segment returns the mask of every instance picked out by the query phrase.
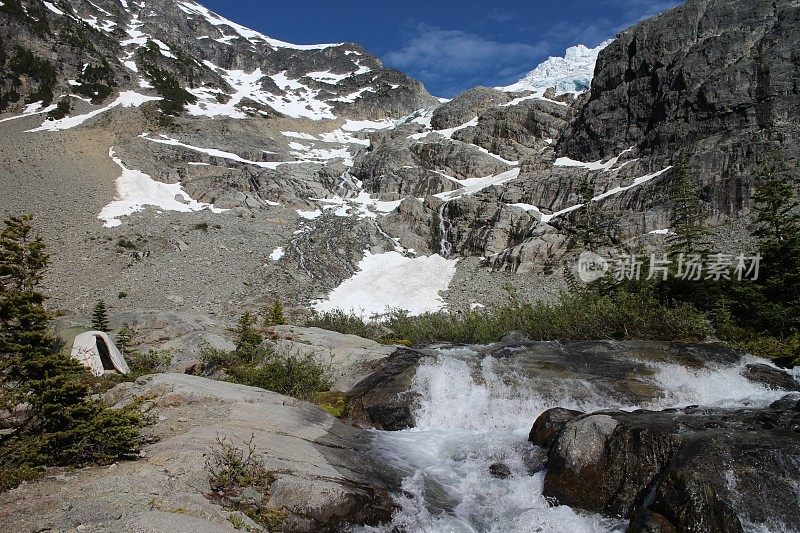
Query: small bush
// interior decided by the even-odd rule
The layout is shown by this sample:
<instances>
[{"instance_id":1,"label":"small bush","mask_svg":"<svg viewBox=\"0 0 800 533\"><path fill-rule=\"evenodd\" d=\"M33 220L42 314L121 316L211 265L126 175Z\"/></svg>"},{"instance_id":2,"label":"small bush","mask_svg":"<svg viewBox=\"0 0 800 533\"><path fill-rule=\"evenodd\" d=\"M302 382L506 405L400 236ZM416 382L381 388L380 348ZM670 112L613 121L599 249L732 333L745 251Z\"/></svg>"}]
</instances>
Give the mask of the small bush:
<instances>
[{"instance_id":1,"label":"small bush","mask_svg":"<svg viewBox=\"0 0 800 533\"><path fill-rule=\"evenodd\" d=\"M213 449L210 457L207 462L207 468L209 475L209 483L212 490L216 492L221 492L229 496L234 495L238 496L243 488L250 487L259 490L265 491L274 480L274 476L266 470L259 459L260 455L253 443L255 436L251 436L250 440L243 443L243 447L236 446L229 438L217 438L217 447Z\"/></svg>"},{"instance_id":2,"label":"small bush","mask_svg":"<svg viewBox=\"0 0 800 533\"><path fill-rule=\"evenodd\" d=\"M51 111L47 114L47 119L52 120L59 120L67 116L71 109L71 103L69 97L60 99L55 109Z\"/></svg>"},{"instance_id":3,"label":"small bush","mask_svg":"<svg viewBox=\"0 0 800 533\"><path fill-rule=\"evenodd\" d=\"M231 367L228 371L229 379L237 383L257 387L306 400L311 399L315 393L329 390L331 385L324 367L310 358L302 358L291 356L274 356L262 363L240 365Z\"/></svg>"},{"instance_id":4,"label":"small bush","mask_svg":"<svg viewBox=\"0 0 800 533\"><path fill-rule=\"evenodd\" d=\"M267 327L277 325L283 325L287 323L284 311L284 307L282 302L280 299L276 299L272 306L268 307L265 311L264 327Z\"/></svg>"},{"instance_id":5,"label":"small bush","mask_svg":"<svg viewBox=\"0 0 800 533\"><path fill-rule=\"evenodd\" d=\"M151 349L146 352L140 352L133 349L125 356L131 370L132 377L136 378L155 373L164 372L168 370L172 360L170 353L167 351L159 351Z\"/></svg>"},{"instance_id":6,"label":"small bush","mask_svg":"<svg viewBox=\"0 0 800 533\"><path fill-rule=\"evenodd\" d=\"M346 334L356 335L364 338L375 339L380 339L387 333L386 329L375 322L365 320L360 316L342 311L337 309L329 312L315 313L307 320L305 325L308 327L314 327Z\"/></svg>"},{"instance_id":7,"label":"small bush","mask_svg":"<svg viewBox=\"0 0 800 533\"><path fill-rule=\"evenodd\" d=\"M42 468L34 468L26 466L20 467L0 468L0 493L6 492L15 488L24 482L33 481L41 477L43 473Z\"/></svg>"},{"instance_id":8,"label":"small bush","mask_svg":"<svg viewBox=\"0 0 800 533\"><path fill-rule=\"evenodd\" d=\"M205 222L201 222L203 223L197 223L193 225L193 229L198 231L202 231L206 233L208 233L209 229L209 224Z\"/></svg>"}]
</instances>

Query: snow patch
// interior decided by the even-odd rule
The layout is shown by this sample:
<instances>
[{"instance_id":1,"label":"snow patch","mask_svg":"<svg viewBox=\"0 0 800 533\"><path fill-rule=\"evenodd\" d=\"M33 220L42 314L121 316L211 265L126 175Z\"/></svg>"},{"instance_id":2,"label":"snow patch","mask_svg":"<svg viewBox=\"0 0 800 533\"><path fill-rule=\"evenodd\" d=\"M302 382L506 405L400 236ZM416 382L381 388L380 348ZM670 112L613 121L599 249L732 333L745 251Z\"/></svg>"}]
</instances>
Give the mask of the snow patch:
<instances>
[{"instance_id":1,"label":"snow patch","mask_svg":"<svg viewBox=\"0 0 800 533\"><path fill-rule=\"evenodd\" d=\"M163 98L144 95L133 91L125 91L119 95L115 101L108 105L85 114L72 117L66 117L60 120L46 121L39 127L28 131L30 132L51 131L54 132L73 128L82 124L92 118L119 106L124 107L138 107L147 102L160 100Z\"/></svg>"},{"instance_id":2,"label":"snow patch","mask_svg":"<svg viewBox=\"0 0 800 533\"><path fill-rule=\"evenodd\" d=\"M272 261L279 261L285 254L284 248L282 247L277 247L269 256Z\"/></svg>"},{"instance_id":3,"label":"snow patch","mask_svg":"<svg viewBox=\"0 0 800 533\"><path fill-rule=\"evenodd\" d=\"M313 306L319 313L338 309L347 312L351 311L363 317L369 317L386 313L389 309L404 309L414 316L443 309L446 305L439 292L447 290L456 270L457 260L448 260L438 255L418 257L407 257L395 251L375 255L367 251L358 266L359 270L333 290L324 301L317 302Z\"/></svg>"},{"instance_id":4,"label":"snow patch","mask_svg":"<svg viewBox=\"0 0 800 533\"><path fill-rule=\"evenodd\" d=\"M115 200L104 207L97 217L104 221L104 227L111 228L121 225L120 217L127 216L142 210L146 206L153 206L163 210L185 212L198 211L208 209L215 213L220 213L225 210L216 208L212 205L195 201L183 190L180 183L168 184L154 180L148 175L138 170L126 168L120 159L116 157L113 148L109 148L109 156L122 170L122 175L116 179L117 196Z\"/></svg>"}]
</instances>

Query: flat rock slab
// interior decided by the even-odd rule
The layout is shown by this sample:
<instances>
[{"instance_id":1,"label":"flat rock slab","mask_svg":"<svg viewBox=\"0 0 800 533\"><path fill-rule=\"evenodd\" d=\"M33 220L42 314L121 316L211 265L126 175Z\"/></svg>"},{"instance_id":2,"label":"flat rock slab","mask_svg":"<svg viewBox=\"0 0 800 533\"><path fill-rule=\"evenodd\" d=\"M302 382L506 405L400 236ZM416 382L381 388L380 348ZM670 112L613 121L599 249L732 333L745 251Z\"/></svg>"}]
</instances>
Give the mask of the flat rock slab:
<instances>
[{"instance_id":1,"label":"flat rock slab","mask_svg":"<svg viewBox=\"0 0 800 533\"><path fill-rule=\"evenodd\" d=\"M228 511L206 498L210 491L206 462L219 438L226 438L241 446L252 439L264 467L276 476L262 504L287 513L285 527L292 531L317 531L352 523L373 523L387 519L394 509L385 487L378 485L365 457L370 442L367 434L344 424L311 404L260 389L180 374L158 374L120 385L108 393L108 401L121 406L139 397L149 398L145 403L157 422L145 432L159 440L144 448L141 460L63 473L0 495L0 522L11 532L75 530L121 532L229 531Z\"/></svg>"}]
</instances>

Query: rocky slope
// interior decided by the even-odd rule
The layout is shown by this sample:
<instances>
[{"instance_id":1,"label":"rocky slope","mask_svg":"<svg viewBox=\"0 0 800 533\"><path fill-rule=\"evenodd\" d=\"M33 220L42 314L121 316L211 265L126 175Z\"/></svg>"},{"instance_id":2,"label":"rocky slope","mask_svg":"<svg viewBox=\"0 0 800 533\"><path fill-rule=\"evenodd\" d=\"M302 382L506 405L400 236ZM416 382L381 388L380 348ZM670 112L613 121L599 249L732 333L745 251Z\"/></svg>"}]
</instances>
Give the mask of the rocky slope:
<instances>
[{"instance_id":1,"label":"rocky slope","mask_svg":"<svg viewBox=\"0 0 800 533\"><path fill-rule=\"evenodd\" d=\"M160 0L145 1L15 0L4 3L2 96L4 145L0 159L7 194L0 198L0 214L35 211L55 257L47 282L55 305L85 313L95 299L113 300L118 311L147 309L227 315L281 298L299 308L349 306L354 299L335 301L332 291L346 280L361 288L371 310L404 306L403 297L414 299L420 309L463 308L500 302L506 285L533 298L550 298L562 284L560 268L588 199L598 206L598 225L616 251L660 248L668 231L674 158L685 154L702 188L703 207L721 252L750 252L748 216L755 175L764 162L775 159L788 177L796 177L797 77L795 1L695 0L633 27L595 50L577 47L542 64L517 85L499 89L475 88L444 103L429 95L419 82L388 68L356 44L297 45L278 41L227 20L190 1ZM401 297L381 279L402 279L411 285Z\"/></svg>"}]
</instances>

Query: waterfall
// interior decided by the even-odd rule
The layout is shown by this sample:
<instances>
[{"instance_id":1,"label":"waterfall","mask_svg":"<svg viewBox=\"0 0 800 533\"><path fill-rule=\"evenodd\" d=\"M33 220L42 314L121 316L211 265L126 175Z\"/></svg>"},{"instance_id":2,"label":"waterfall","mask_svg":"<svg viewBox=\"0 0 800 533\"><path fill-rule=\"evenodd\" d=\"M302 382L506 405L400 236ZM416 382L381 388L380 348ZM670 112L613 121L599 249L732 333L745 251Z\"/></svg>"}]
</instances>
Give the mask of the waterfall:
<instances>
[{"instance_id":1,"label":"waterfall","mask_svg":"<svg viewBox=\"0 0 800 533\"><path fill-rule=\"evenodd\" d=\"M441 237L440 244L440 255L445 258L449 258L452 252L453 244L449 241L452 225L447 219L449 207L449 202L445 202L438 208L439 228L439 232Z\"/></svg>"},{"instance_id":2,"label":"waterfall","mask_svg":"<svg viewBox=\"0 0 800 533\"><path fill-rule=\"evenodd\" d=\"M626 531L627 521L574 510L566 506L553 506L543 495L545 452L526 441L534 419L547 409L558 406L589 412L604 409L660 409L680 405L768 405L784 393L748 381L740 375L748 360L699 369L668 363L652 362L654 373L649 379L663 394L644 405L627 405L613 390L578 376L551 375L544 371L516 371L509 359L482 355L468 347L436 349L436 355L419 366L411 387L420 397L414 412L416 428L394 432L375 431L374 450L384 464L402 477L402 490L394 497L399 507L390 524L379 527L359 527L354 531L389 533L394 531L425 532L520 532L605 533ZM497 464L503 464L511 476L503 479L493 476L490 467Z\"/></svg>"}]
</instances>

